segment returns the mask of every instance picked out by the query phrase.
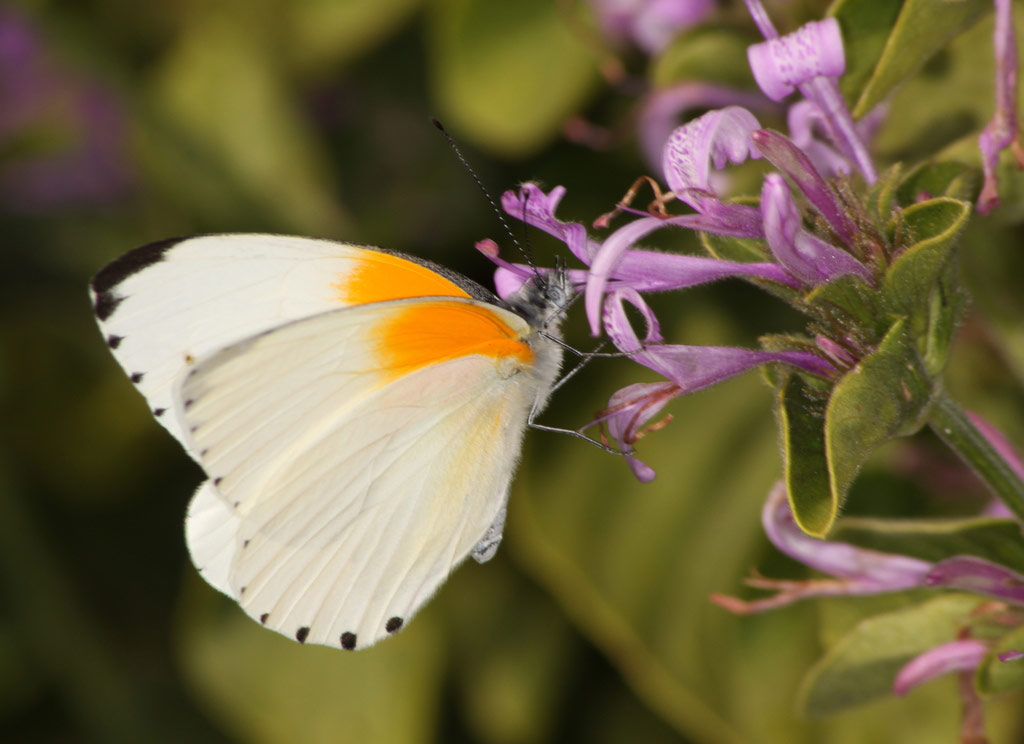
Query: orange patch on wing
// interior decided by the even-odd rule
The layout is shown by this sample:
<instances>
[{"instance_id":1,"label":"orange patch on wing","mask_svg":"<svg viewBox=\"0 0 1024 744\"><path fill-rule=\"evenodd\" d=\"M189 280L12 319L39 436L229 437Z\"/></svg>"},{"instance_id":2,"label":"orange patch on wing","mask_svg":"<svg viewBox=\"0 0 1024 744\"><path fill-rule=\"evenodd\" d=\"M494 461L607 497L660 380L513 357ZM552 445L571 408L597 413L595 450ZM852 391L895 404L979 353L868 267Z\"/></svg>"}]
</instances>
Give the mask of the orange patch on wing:
<instances>
[{"instance_id":1,"label":"orange patch on wing","mask_svg":"<svg viewBox=\"0 0 1024 744\"><path fill-rule=\"evenodd\" d=\"M339 291L339 298L347 304L354 305L413 297L441 296L470 297L467 293L447 278L428 268L409 260L390 254L367 249L355 260L353 270L332 286Z\"/></svg>"},{"instance_id":2,"label":"orange patch on wing","mask_svg":"<svg viewBox=\"0 0 1024 744\"><path fill-rule=\"evenodd\" d=\"M534 364L534 353L530 346L521 339L519 333L511 327L496 313L484 306L442 300L435 303L415 303L397 312L394 317L388 319L377 332L377 351L382 369L390 372L392 378L406 374L424 366L469 355L477 354L496 358L514 358L526 365Z\"/></svg>"}]
</instances>

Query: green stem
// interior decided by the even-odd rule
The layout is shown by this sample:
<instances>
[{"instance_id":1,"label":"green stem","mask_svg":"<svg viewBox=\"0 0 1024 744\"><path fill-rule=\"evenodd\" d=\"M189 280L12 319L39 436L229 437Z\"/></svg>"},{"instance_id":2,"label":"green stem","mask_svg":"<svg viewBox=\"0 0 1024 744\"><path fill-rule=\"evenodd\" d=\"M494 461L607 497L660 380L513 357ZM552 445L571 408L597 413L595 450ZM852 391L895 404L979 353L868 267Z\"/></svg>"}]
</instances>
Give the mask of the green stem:
<instances>
[{"instance_id":1,"label":"green stem","mask_svg":"<svg viewBox=\"0 0 1024 744\"><path fill-rule=\"evenodd\" d=\"M1000 455L996 448L972 423L963 408L944 392L940 392L934 401L928 420L929 426L977 474L1013 513L1019 519L1024 521L1024 483L1004 457Z\"/></svg>"}]
</instances>

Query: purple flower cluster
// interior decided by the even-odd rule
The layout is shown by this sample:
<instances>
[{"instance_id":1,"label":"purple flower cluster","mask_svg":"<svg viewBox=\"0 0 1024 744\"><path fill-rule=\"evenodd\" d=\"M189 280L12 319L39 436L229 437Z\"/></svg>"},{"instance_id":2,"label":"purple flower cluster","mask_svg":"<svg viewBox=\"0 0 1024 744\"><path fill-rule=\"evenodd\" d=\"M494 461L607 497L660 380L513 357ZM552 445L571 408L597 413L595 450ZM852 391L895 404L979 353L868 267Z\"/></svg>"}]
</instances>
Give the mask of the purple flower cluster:
<instances>
[{"instance_id":1,"label":"purple flower cluster","mask_svg":"<svg viewBox=\"0 0 1024 744\"><path fill-rule=\"evenodd\" d=\"M779 608L807 598L867 595L921 588L951 589L990 597L1010 607L1024 608L1024 576L998 563L971 555L957 555L935 563L907 556L867 549L841 542L821 540L805 534L797 525L787 500L784 486L778 482L770 492L762 513L762 522L766 534L775 547L792 558L831 577L806 580L779 580L756 576L747 580L747 585L775 593L765 598L750 601L714 594L711 601L734 613L751 614ZM934 647L916 657L901 670L894 682L894 692L902 696L913 687L946 673L976 668L992 650L991 642L967 637L954 640ZM1024 660L1024 652L1013 650L998 655L1001 662ZM1012 462L1020 468L1020 460L1014 455Z\"/></svg>"},{"instance_id":2,"label":"purple flower cluster","mask_svg":"<svg viewBox=\"0 0 1024 744\"><path fill-rule=\"evenodd\" d=\"M835 18L811 23L786 36L779 35L758 0L744 0L766 40L747 49L756 82L769 100L780 101L798 90L802 97L788 108L789 136L764 128L748 107L725 105L670 131L668 125L681 106L697 105L704 97L732 104L737 92L705 86L687 88L650 115L640 131L649 160L659 146L661 173L668 192L647 178L657 197L647 213L631 208L632 194L595 224L601 227L623 212L632 218L600 239L580 223L561 221L555 214L566 189L559 186L546 193L531 182L501 197L506 213L561 240L583 267L567 271L573 288L582 294L592 334L606 336L618 350L665 378L657 382L631 384L615 392L594 420L618 446L635 476L642 481L654 479L655 471L635 457L633 443L670 420L654 421L669 401L765 364L784 365L827 386L839 380L869 352L843 331L829 338L817 324L809 339L774 340L763 349L665 344L657 317L644 298L644 293L683 289L732 277L746 278L778 294L805 297L815 289L844 277L862 294L879 293L892 255L860 217L864 214L837 182L875 184L877 175L866 146L878 126L884 106L855 123L840 95L837 80L845 70L842 36ZM1011 607L1010 619L1024 617L1024 575L994 561L971 555L954 555L936 562L808 536L794 518L784 483L773 487L763 511L763 528L777 549L830 577L801 581L783 581L754 577L747 583L774 594L751 602L717 595L712 600L735 613L751 613L777 608L808 597L861 595L926 588L962 591L989 597L1000 607ZM985 181L981 205L997 203L995 165L1001 150L1011 146L1019 153L1015 113L1015 47L1008 0L997 0L996 56L1000 66L996 115L981 136ZM638 245L651 233L667 226L762 242L765 260L745 262L652 251ZM965 635L931 649L906 664L893 683L897 695L942 673L975 669L992 651L993 642ZM729 165L763 157L776 169L764 176L759 203L731 201L723 197L721 171ZM496 285L503 298L516 290L538 269L501 260L494 242L484 241L477 246L497 264ZM1000 434L976 417L972 422L991 447L1023 481L1024 467ZM1024 660L1024 650L1001 653L1004 662ZM987 511L993 516L1009 515L999 503ZM667 207L682 204L689 210L672 215Z\"/></svg>"},{"instance_id":3,"label":"purple flower cluster","mask_svg":"<svg viewBox=\"0 0 1024 744\"><path fill-rule=\"evenodd\" d=\"M655 472L632 456L632 446L648 429L648 424L672 398L692 393L768 362L790 365L812 375L832 379L857 359L840 340L820 338L818 348L754 349L665 344L656 317L643 298L643 293L684 289L730 277L745 277L802 292L848 275L870 287L878 282L870 254L828 177L857 170L870 182L875 175L860 134L838 94L835 79L844 69L842 45L837 23L832 19L811 24L781 39L768 22L761 24L769 41L751 47L749 56L759 84L771 98L780 98L797 88L806 95L794 116L805 147L776 132L764 129L748 109L733 105L711 111L673 131L662 148L661 167L670 193L659 194L658 209L648 214L622 205L620 209L634 217L601 240L591 236L582 224L562 221L554 214L566 190L559 186L546 193L532 183L502 195L502 208L510 215L558 238L586 268L568 271L573 286L583 293L587 316L594 336L604 332L620 352L665 377L665 382L629 386L613 394L606 409L591 424L602 424L624 453L635 475L646 482ZM667 227L684 228L720 235L764 240L770 254L765 261L741 262L645 250L637 245L650 233ZM765 177L759 206L729 202L716 190L717 173L730 164L763 157L780 170ZM531 268L502 261L490 240L479 245L499 266L495 279L500 295L508 295L532 274ZM636 308L646 327L638 333L627 315L626 306ZM694 211L670 216L665 208L674 198ZM816 213L827 229L808 230L804 214ZM808 208L799 205L783 174L799 189ZM822 142L815 134L820 128L830 140Z\"/></svg>"}]
</instances>

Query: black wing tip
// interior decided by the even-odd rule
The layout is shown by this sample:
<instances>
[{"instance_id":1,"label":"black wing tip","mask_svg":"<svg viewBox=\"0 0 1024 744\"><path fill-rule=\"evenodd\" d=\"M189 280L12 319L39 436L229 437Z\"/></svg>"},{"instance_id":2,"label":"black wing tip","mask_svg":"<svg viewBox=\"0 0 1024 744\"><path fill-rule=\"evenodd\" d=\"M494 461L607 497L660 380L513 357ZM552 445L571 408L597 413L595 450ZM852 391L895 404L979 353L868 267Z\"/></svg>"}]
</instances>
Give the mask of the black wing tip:
<instances>
[{"instance_id":1,"label":"black wing tip","mask_svg":"<svg viewBox=\"0 0 1024 744\"><path fill-rule=\"evenodd\" d=\"M166 252L171 248L187 239L186 237L175 237L147 244L130 251L106 265L92 279L91 286L98 299L102 297L128 277L149 266L162 260Z\"/></svg>"}]
</instances>

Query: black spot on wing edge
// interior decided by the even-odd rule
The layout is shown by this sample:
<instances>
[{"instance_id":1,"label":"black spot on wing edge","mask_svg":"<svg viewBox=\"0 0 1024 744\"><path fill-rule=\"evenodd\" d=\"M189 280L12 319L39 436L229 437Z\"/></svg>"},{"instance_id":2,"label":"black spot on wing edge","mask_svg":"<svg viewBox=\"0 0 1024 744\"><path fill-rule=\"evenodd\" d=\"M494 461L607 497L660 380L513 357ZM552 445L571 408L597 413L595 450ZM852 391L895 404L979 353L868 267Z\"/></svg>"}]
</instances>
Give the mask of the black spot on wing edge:
<instances>
[{"instance_id":1,"label":"black spot on wing edge","mask_svg":"<svg viewBox=\"0 0 1024 744\"><path fill-rule=\"evenodd\" d=\"M269 616L269 613L262 613L259 618L260 623L265 625L267 620Z\"/></svg>"},{"instance_id":2,"label":"black spot on wing edge","mask_svg":"<svg viewBox=\"0 0 1024 744\"><path fill-rule=\"evenodd\" d=\"M164 408L155 408L153 411L154 416L159 417L163 415L166 411L166 409Z\"/></svg>"},{"instance_id":3,"label":"black spot on wing edge","mask_svg":"<svg viewBox=\"0 0 1024 744\"><path fill-rule=\"evenodd\" d=\"M306 639L308 636L310 628L305 626L299 628L296 633L296 639L301 643L305 643Z\"/></svg>"},{"instance_id":4,"label":"black spot on wing edge","mask_svg":"<svg viewBox=\"0 0 1024 744\"><path fill-rule=\"evenodd\" d=\"M112 349L117 349L125 337L112 334L107 337L107 345Z\"/></svg>"},{"instance_id":5,"label":"black spot on wing edge","mask_svg":"<svg viewBox=\"0 0 1024 744\"><path fill-rule=\"evenodd\" d=\"M135 249L127 253L108 264L95 275L91 283L91 287L96 294L100 298L132 275L162 260L169 249L188 238L176 237L148 244Z\"/></svg>"},{"instance_id":6,"label":"black spot on wing edge","mask_svg":"<svg viewBox=\"0 0 1024 744\"><path fill-rule=\"evenodd\" d=\"M397 632L402 626L404 622L403 618L395 616L386 621L385 628L389 634Z\"/></svg>"},{"instance_id":7,"label":"black spot on wing edge","mask_svg":"<svg viewBox=\"0 0 1024 744\"><path fill-rule=\"evenodd\" d=\"M94 310L95 314L99 320L104 321L111 316L124 297L116 296L110 292L105 292L97 295L94 306Z\"/></svg>"},{"instance_id":8,"label":"black spot on wing edge","mask_svg":"<svg viewBox=\"0 0 1024 744\"><path fill-rule=\"evenodd\" d=\"M354 650L356 646L357 636L351 632L346 632L342 634L340 639L342 648L349 650Z\"/></svg>"},{"instance_id":9,"label":"black spot on wing edge","mask_svg":"<svg viewBox=\"0 0 1024 744\"><path fill-rule=\"evenodd\" d=\"M130 375L130 379L133 384L137 384L141 383L141 382L144 377L144 372L135 372Z\"/></svg>"}]
</instances>

